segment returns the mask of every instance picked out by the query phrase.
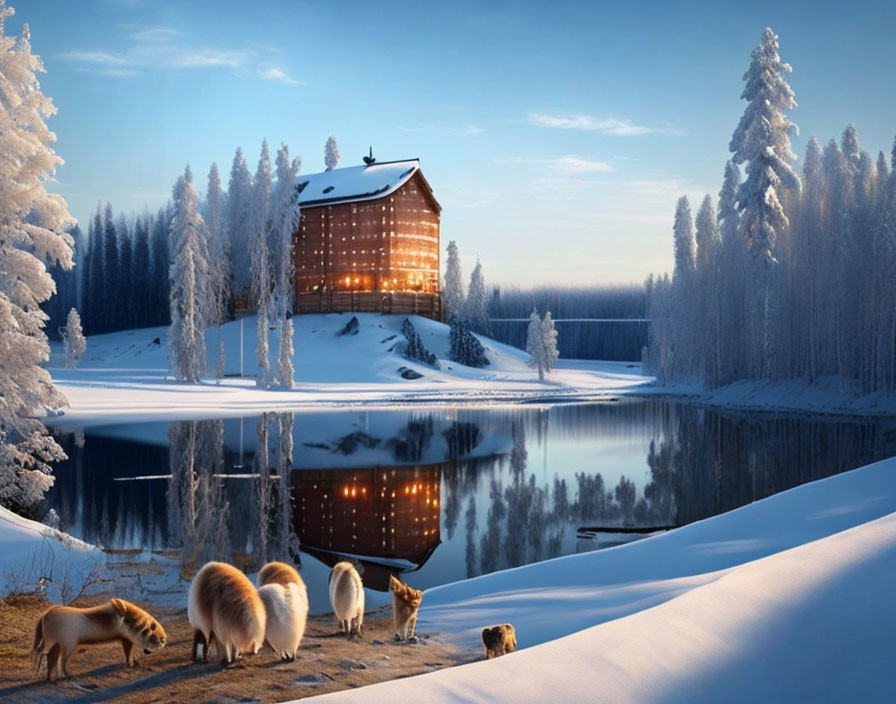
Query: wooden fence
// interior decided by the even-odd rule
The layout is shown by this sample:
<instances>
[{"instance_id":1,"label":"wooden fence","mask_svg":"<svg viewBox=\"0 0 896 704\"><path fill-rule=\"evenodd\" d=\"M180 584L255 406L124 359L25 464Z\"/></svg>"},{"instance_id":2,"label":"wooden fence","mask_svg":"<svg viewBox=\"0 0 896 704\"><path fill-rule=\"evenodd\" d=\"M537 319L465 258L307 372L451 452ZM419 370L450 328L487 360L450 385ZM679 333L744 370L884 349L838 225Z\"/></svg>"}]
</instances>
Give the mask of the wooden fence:
<instances>
[{"instance_id":1,"label":"wooden fence","mask_svg":"<svg viewBox=\"0 0 896 704\"><path fill-rule=\"evenodd\" d=\"M440 293L349 291L335 291L331 290L297 294L294 309L295 313L369 312L402 315L416 314L436 320L441 320Z\"/></svg>"}]
</instances>

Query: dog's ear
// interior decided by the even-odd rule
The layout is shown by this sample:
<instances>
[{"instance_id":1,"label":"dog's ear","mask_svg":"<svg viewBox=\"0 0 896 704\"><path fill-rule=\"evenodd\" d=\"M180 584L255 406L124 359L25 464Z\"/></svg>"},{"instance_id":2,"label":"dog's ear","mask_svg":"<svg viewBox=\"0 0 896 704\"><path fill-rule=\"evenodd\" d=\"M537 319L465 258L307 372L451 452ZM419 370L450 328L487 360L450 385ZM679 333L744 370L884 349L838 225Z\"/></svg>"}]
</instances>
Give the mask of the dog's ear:
<instances>
[{"instance_id":1,"label":"dog's ear","mask_svg":"<svg viewBox=\"0 0 896 704\"><path fill-rule=\"evenodd\" d=\"M124 617L128 612L128 608L126 603L122 599L114 598L110 600L111 605L116 612Z\"/></svg>"}]
</instances>

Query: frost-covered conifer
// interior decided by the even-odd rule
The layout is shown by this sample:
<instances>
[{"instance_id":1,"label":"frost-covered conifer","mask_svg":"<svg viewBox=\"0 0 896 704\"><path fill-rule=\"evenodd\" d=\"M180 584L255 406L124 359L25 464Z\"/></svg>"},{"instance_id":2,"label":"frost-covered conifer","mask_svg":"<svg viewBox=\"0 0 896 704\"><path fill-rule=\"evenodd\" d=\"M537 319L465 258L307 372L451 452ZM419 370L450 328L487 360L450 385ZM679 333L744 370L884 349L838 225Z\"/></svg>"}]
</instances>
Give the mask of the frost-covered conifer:
<instances>
[{"instance_id":1,"label":"frost-covered conifer","mask_svg":"<svg viewBox=\"0 0 896 704\"><path fill-rule=\"evenodd\" d=\"M251 246L253 234L253 195L252 178L244 155L241 148L237 148L231 168L226 205L226 226L232 261L233 276L232 296L247 295L251 284Z\"/></svg>"},{"instance_id":2,"label":"frost-covered conifer","mask_svg":"<svg viewBox=\"0 0 896 704\"><path fill-rule=\"evenodd\" d=\"M553 370L555 361L559 356L557 345L558 334L555 328L551 313L547 311L542 321L542 326L543 346L545 357L545 365L544 363L545 372L550 372Z\"/></svg>"},{"instance_id":3,"label":"frost-covered conifer","mask_svg":"<svg viewBox=\"0 0 896 704\"><path fill-rule=\"evenodd\" d=\"M199 382L205 359L205 331L210 305L208 252L206 227L198 209L198 197L193 186L191 170L187 167L183 176L179 177L173 189L174 213L171 225L170 305L171 319L168 336L168 356L172 372L179 381Z\"/></svg>"},{"instance_id":4,"label":"frost-covered conifer","mask_svg":"<svg viewBox=\"0 0 896 704\"><path fill-rule=\"evenodd\" d=\"M465 317L473 330L481 334L488 334L489 328L487 296L485 283L482 271L481 263L478 259L471 276L466 303Z\"/></svg>"},{"instance_id":5,"label":"frost-covered conifer","mask_svg":"<svg viewBox=\"0 0 896 704\"><path fill-rule=\"evenodd\" d=\"M65 368L76 368L80 361L86 350L86 341L83 334L80 317L76 309L72 308L69 312L65 328L64 338Z\"/></svg>"},{"instance_id":6,"label":"frost-covered conifer","mask_svg":"<svg viewBox=\"0 0 896 704\"><path fill-rule=\"evenodd\" d=\"M252 301L257 312L257 356L259 369L256 380L257 386L268 387L271 382L271 374L269 356L269 325L271 312L272 284L272 260L270 247L271 217L271 169L267 141L263 140L262 148L255 177L252 204L251 279L251 287Z\"/></svg>"},{"instance_id":7,"label":"frost-covered conifer","mask_svg":"<svg viewBox=\"0 0 896 704\"><path fill-rule=\"evenodd\" d=\"M216 369L216 378L223 379L226 361L224 342L221 336L221 326L226 319L232 281L231 258L229 242L225 226L224 213L225 199L221 187L217 164L213 162L208 175L208 185L203 216L207 227L208 235L210 285L210 307L208 325L216 325L218 333L218 351Z\"/></svg>"},{"instance_id":8,"label":"frost-covered conifer","mask_svg":"<svg viewBox=\"0 0 896 704\"><path fill-rule=\"evenodd\" d=\"M272 312L281 330L277 369L277 384L285 388L291 388L293 384L293 325L290 317L293 306L293 280L294 272L293 239L301 217L300 213L296 180L301 163L301 158L290 159L287 145L282 143L276 158L277 182L272 195L272 273L273 279Z\"/></svg>"},{"instance_id":9,"label":"frost-covered conifer","mask_svg":"<svg viewBox=\"0 0 896 704\"><path fill-rule=\"evenodd\" d=\"M690 206L687 197L683 196L677 201L673 228L674 238L675 267L674 274L676 279L685 279L691 276L695 267L695 249L693 223Z\"/></svg>"},{"instance_id":10,"label":"frost-covered conifer","mask_svg":"<svg viewBox=\"0 0 896 704\"><path fill-rule=\"evenodd\" d=\"M43 185L62 161L51 148L55 138L44 122L57 111L50 98L43 95L36 74L44 71L41 59L31 53L29 26L25 25L19 37L5 35L5 21L14 11L0 0L0 273L0 434L0 504L18 512L34 516L46 490L52 485L51 462L66 457L40 421L47 409L66 405L65 397L53 386L49 373L40 365L48 360L49 350L43 328L47 317L39 308L54 292L54 285L45 263L71 268L73 240L64 230L72 219L61 196L47 193Z\"/></svg>"},{"instance_id":11,"label":"frost-covered conifer","mask_svg":"<svg viewBox=\"0 0 896 704\"><path fill-rule=\"evenodd\" d=\"M337 166L341 155L340 154L337 142L334 135L331 134L326 142L325 151L325 165L327 171L335 169Z\"/></svg>"},{"instance_id":12,"label":"frost-covered conifer","mask_svg":"<svg viewBox=\"0 0 896 704\"><path fill-rule=\"evenodd\" d=\"M791 149L790 138L797 128L784 113L796 106L795 96L783 76L792 70L778 55L778 38L770 28L765 28L759 45L752 51L750 67L743 77L746 84L741 96L748 103L729 145L734 163L746 163L746 179L739 188L737 209L741 213L740 228L751 263L747 288L750 338L754 349L750 365L756 377L766 376L770 367L771 341L769 331L769 297L772 269L776 262L774 252L777 235L789 225L781 200L786 192L799 192L800 180L790 163L796 158Z\"/></svg>"},{"instance_id":13,"label":"frost-covered conifer","mask_svg":"<svg viewBox=\"0 0 896 704\"><path fill-rule=\"evenodd\" d=\"M443 318L446 322L450 322L452 318L463 315L464 305L464 297L461 266L456 242L452 240L448 243L446 266L442 296Z\"/></svg>"}]
</instances>

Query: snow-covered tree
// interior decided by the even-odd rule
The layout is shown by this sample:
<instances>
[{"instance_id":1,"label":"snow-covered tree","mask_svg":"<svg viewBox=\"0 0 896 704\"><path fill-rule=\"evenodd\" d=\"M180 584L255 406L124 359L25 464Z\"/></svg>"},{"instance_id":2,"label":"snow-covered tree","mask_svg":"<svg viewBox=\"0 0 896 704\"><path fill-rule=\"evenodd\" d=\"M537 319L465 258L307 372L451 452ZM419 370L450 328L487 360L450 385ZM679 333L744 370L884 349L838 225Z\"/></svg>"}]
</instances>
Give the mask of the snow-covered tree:
<instances>
[{"instance_id":1,"label":"snow-covered tree","mask_svg":"<svg viewBox=\"0 0 896 704\"><path fill-rule=\"evenodd\" d=\"M208 185L203 216L208 230L208 237L211 307L209 323L216 325L218 338L218 349L216 371L216 378L223 379L226 361L224 341L221 335L221 325L226 321L232 280L230 245L225 226L224 215L224 200L217 164L213 162L208 173Z\"/></svg>"},{"instance_id":2,"label":"snow-covered tree","mask_svg":"<svg viewBox=\"0 0 896 704\"><path fill-rule=\"evenodd\" d=\"M451 240L447 247L447 254L446 267L442 297L443 318L446 322L450 322L452 318L463 315L464 307L464 297L461 265L457 246L455 241Z\"/></svg>"},{"instance_id":3,"label":"snow-covered tree","mask_svg":"<svg viewBox=\"0 0 896 704\"><path fill-rule=\"evenodd\" d=\"M341 155L340 154L337 142L334 135L331 134L326 142L325 151L325 165L327 171L335 169L337 166Z\"/></svg>"},{"instance_id":4,"label":"snow-covered tree","mask_svg":"<svg viewBox=\"0 0 896 704\"><path fill-rule=\"evenodd\" d=\"M526 350L530 357L527 363L538 371L539 380L544 380L544 375L552 370L554 360L558 358L557 341L557 333L550 312L546 313L544 318L539 317L537 310L533 310L530 316L527 334Z\"/></svg>"},{"instance_id":5,"label":"snow-covered tree","mask_svg":"<svg viewBox=\"0 0 896 704\"><path fill-rule=\"evenodd\" d=\"M758 376L766 376L770 366L771 342L769 334L769 316L772 269L776 263L774 252L777 235L789 225L781 199L787 192L799 192L800 180L790 163L796 158L791 149L790 138L797 128L784 113L796 106L795 96L783 76L792 70L778 55L778 38L770 28L765 28L759 45L752 51L750 67L743 77L746 84L741 96L748 104L732 137L729 147L735 164L746 163L746 179L738 191L737 208L741 215L740 228L750 260L748 295L748 324L755 351L751 358L751 367Z\"/></svg>"},{"instance_id":6,"label":"snow-covered tree","mask_svg":"<svg viewBox=\"0 0 896 704\"><path fill-rule=\"evenodd\" d=\"M82 329L80 316L74 307L69 311L65 328L64 339L65 368L76 368L80 361L86 350L86 342Z\"/></svg>"},{"instance_id":7,"label":"snow-covered tree","mask_svg":"<svg viewBox=\"0 0 896 704\"><path fill-rule=\"evenodd\" d=\"M205 355L205 331L209 308L209 271L206 227L198 209L198 198L192 182L192 174L188 166L173 188L174 212L171 227L170 301L171 323L168 334L168 356L172 371L176 378L183 381L198 382L204 367Z\"/></svg>"},{"instance_id":8,"label":"snow-covered tree","mask_svg":"<svg viewBox=\"0 0 896 704\"><path fill-rule=\"evenodd\" d=\"M52 485L51 463L66 456L39 420L47 409L66 405L65 397L53 386L49 373L40 365L48 360L49 350L44 330L46 316L39 307L55 292L46 264L71 268L73 240L64 230L73 221L61 196L47 193L43 185L62 161L50 147L56 138L44 122L57 111L50 98L42 94L37 75L45 70L39 57L31 53L30 30L25 24L19 37L5 35L5 21L14 11L0 0L0 503L14 511L35 516L45 491Z\"/></svg>"},{"instance_id":9,"label":"snow-covered tree","mask_svg":"<svg viewBox=\"0 0 896 704\"><path fill-rule=\"evenodd\" d=\"M693 274L695 267L695 245L692 215L688 198L684 196L677 201L673 228L674 238L675 268L674 273L676 279L687 279Z\"/></svg>"},{"instance_id":10,"label":"snow-covered tree","mask_svg":"<svg viewBox=\"0 0 896 704\"><path fill-rule=\"evenodd\" d=\"M252 178L244 155L241 148L237 148L231 168L226 205L226 224L233 266L233 297L247 294L251 284L251 248L253 232L253 195Z\"/></svg>"},{"instance_id":11,"label":"snow-covered tree","mask_svg":"<svg viewBox=\"0 0 896 704\"><path fill-rule=\"evenodd\" d=\"M474 331L483 334L488 334L489 330L488 308L486 288L481 265L478 259L471 276L465 308L465 317Z\"/></svg>"},{"instance_id":12,"label":"snow-covered tree","mask_svg":"<svg viewBox=\"0 0 896 704\"><path fill-rule=\"evenodd\" d=\"M271 382L268 339L272 292L272 260L270 247L271 217L271 169L267 141L264 139L255 178L252 201L251 278L251 299L257 312L257 345L258 373L256 380L257 386L268 387Z\"/></svg>"},{"instance_id":13,"label":"snow-covered tree","mask_svg":"<svg viewBox=\"0 0 896 704\"><path fill-rule=\"evenodd\" d=\"M293 360L294 348L293 344L294 332L292 317L290 317L281 322L280 329L280 340L278 349L276 382L279 387L286 388L292 388L294 384L294 373Z\"/></svg>"}]
</instances>

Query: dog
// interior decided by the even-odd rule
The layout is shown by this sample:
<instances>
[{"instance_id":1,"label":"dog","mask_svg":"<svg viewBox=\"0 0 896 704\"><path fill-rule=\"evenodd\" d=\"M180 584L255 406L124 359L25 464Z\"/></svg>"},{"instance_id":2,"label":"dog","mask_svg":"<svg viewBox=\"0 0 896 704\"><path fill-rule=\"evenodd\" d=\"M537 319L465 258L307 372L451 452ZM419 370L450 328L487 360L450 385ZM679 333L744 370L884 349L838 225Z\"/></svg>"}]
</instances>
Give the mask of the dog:
<instances>
[{"instance_id":1,"label":"dog","mask_svg":"<svg viewBox=\"0 0 896 704\"><path fill-rule=\"evenodd\" d=\"M198 649L201 644L203 650L201 662L207 661L211 645L215 641L222 665L230 664L243 653L256 654L262 646L265 637L266 613L264 605L253 584L241 571L230 565L218 562L209 562L201 568L192 581L188 597L188 619L194 630L192 657L194 661L199 661Z\"/></svg>"},{"instance_id":2,"label":"dog","mask_svg":"<svg viewBox=\"0 0 896 704\"><path fill-rule=\"evenodd\" d=\"M30 656L38 672L44 657L47 663L47 681L52 682L61 676L70 677L67 668L68 661L79 645L103 643L117 641L121 643L127 665L132 668L136 663L135 647L143 650L144 654L150 654L166 645L167 637L162 625L147 612L125 600L114 598L105 604L84 608L56 605L50 607L39 617Z\"/></svg>"},{"instance_id":3,"label":"dog","mask_svg":"<svg viewBox=\"0 0 896 704\"><path fill-rule=\"evenodd\" d=\"M494 658L515 651L517 647L517 643L515 631L511 624L506 623L484 628L482 632L482 641L484 646L486 659Z\"/></svg>"},{"instance_id":4,"label":"dog","mask_svg":"<svg viewBox=\"0 0 896 704\"><path fill-rule=\"evenodd\" d=\"M393 615L393 621L396 641L406 640L410 642L417 642L417 638L414 634L417 618L417 613L423 597L423 592L412 588L391 574L389 588L392 595Z\"/></svg>"},{"instance_id":5,"label":"dog","mask_svg":"<svg viewBox=\"0 0 896 704\"><path fill-rule=\"evenodd\" d=\"M329 577L329 593L334 612L343 632L350 637L356 634L360 636L362 631L365 602L365 595L361 578L354 566L350 562L342 561L334 566Z\"/></svg>"},{"instance_id":6,"label":"dog","mask_svg":"<svg viewBox=\"0 0 896 704\"><path fill-rule=\"evenodd\" d=\"M259 585L258 593L264 605L266 613L265 640L283 661L294 661L305 630L309 605L306 586L298 572L290 565L279 562L274 562L264 565L259 574Z\"/></svg>"}]
</instances>

